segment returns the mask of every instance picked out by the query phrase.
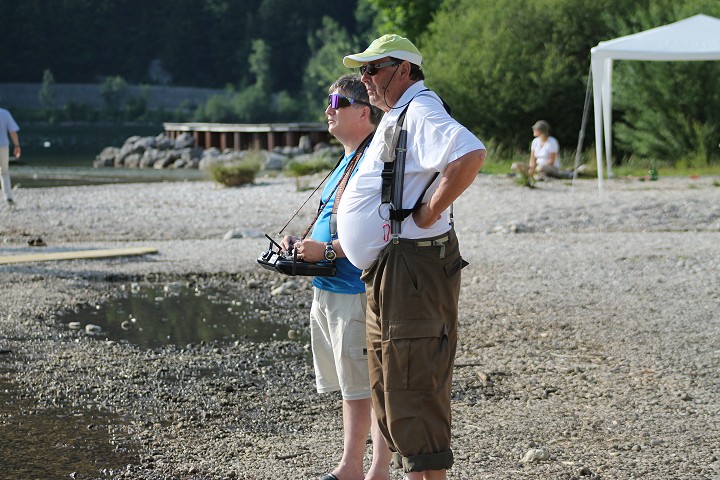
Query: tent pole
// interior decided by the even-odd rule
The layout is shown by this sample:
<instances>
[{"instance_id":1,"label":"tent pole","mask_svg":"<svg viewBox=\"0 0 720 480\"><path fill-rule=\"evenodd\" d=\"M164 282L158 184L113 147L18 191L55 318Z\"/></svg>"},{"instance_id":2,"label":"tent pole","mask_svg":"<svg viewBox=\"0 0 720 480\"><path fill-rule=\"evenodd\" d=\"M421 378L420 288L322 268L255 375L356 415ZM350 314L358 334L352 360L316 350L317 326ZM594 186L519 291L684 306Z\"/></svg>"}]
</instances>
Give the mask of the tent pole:
<instances>
[{"instance_id":1,"label":"tent pole","mask_svg":"<svg viewBox=\"0 0 720 480\"><path fill-rule=\"evenodd\" d=\"M605 150L607 177L609 179L613 177L612 166L612 85L613 59L612 57L604 59L604 77L602 81L602 87L603 117L605 140Z\"/></svg>"},{"instance_id":2,"label":"tent pole","mask_svg":"<svg viewBox=\"0 0 720 480\"><path fill-rule=\"evenodd\" d=\"M602 195L603 187L603 147L602 94L603 62L600 58L596 58L593 52L591 56L593 91L593 97L594 101L593 106L595 122L595 142L598 185L599 191Z\"/></svg>"},{"instance_id":3,"label":"tent pole","mask_svg":"<svg viewBox=\"0 0 720 480\"><path fill-rule=\"evenodd\" d=\"M583 147L586 127L589 108L590 100L590 95L592 84L592 68L590 65L586 87L586 91L581 127L578 138L578 143L576 152L573 173L572 186L574 189L574 184L577 177L577 170L579 166L581 153Z\"/></svg>"}]
</instances>

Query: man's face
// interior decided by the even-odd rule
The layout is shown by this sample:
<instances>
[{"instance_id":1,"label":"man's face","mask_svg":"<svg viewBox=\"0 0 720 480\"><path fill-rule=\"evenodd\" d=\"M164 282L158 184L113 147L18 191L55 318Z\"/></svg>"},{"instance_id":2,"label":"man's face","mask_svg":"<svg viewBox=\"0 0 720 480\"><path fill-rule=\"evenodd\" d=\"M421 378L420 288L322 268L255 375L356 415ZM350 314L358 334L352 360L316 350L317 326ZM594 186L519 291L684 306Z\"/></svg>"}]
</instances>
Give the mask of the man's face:
<instances>
[{"instance_id":1,"label":"man's face","mask_svg":"<svg viewBox=\"0 0 720 480\"><path fill-rule=\"evenodd\" d=\"M385 58L365 64L361 70L362 74L361 79L367 90L369 95L370 103L386 112L394 103L395 99L386 98L386 91L400 63L387 65L391 62L390 56Z\"/></svg>"}]
</instances>

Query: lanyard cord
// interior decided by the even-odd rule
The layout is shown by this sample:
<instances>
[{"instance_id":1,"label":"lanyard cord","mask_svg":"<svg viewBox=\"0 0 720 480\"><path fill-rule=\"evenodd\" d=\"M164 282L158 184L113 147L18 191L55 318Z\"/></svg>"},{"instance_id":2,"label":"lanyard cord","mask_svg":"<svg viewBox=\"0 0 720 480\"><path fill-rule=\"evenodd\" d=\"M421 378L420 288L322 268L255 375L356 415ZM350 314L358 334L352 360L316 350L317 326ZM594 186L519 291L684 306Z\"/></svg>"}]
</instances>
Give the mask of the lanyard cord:
<instances>
[{"instance_id":1,"label":"lanyard cord","mask_svg":"<svg viewBox=\"0 0 720 480\"><path fill-rule=\"evenodd\" d=\"M354 155L347 166L340 181L335 186L328 196L326 201L320 205L320 206L315 217L302 236L301 240L305 239L312 229L322 212L342 183L343 185L343 189L339 191L337 197L335 200L334 206L338 205L342 194L344 190L344 184L346 183L353 171L366 147L374 135L374 131L366 137L356 150Z\"/></svg>"},{"instance_id":2,"label":"lanyard cord","mask_svg":"<svg viewBox=\"0 0 720 480\"><path fill-rule=\"evenodd\" d=\"M310 195L305 201L291 217L278 233L278 235L282 235L282 234L287 227L302 209L329 177L337 168L344 157L344 154L338 161L335 166L318 185L313 191Z\"/></svg>"},{"instance_id":3,"label":"lanyard cord","mask_svg":"<svg viewBox=\"0 0 720 480\"><path fill-rule=\"evenodd\" d=\"M287 227L319 189L338 167L344 158L344 154L338 161L334 168L333 168L313 191L278 233L278 235L281 235ZM372 138L374 132L367 137L365 139L356 150L355 154L346 168L343 174L343 178L347 175L349 179L349 176L358 162L360 157ZM322 202L315 217L310 224L302 236L301 240L305 238L311 230L325 207L335 193L340 183L340 181L332 191L325 202ZM339 198L337 198L335 202L339 202Z\"/></svg>"}]
</instances>

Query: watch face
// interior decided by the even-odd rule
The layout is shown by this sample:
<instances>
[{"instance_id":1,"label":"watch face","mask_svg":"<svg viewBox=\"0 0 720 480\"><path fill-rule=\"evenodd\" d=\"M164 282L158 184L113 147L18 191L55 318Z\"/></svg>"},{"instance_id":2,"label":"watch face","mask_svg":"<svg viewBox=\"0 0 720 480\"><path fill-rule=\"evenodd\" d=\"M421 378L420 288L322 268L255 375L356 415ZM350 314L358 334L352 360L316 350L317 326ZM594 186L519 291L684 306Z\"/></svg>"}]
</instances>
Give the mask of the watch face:
<instances>
[{"instance_id":1,"label":"watch face","mask_svg":"<svg viewBox=\"0 0 720 480\"><path fill-rule=\"evenodd\" d=\"M335 251L333 250L331 245L327 245L325 253L325 259L331 261L335 260L335 259L337 255Z\"/></svg>"}]
</instances>

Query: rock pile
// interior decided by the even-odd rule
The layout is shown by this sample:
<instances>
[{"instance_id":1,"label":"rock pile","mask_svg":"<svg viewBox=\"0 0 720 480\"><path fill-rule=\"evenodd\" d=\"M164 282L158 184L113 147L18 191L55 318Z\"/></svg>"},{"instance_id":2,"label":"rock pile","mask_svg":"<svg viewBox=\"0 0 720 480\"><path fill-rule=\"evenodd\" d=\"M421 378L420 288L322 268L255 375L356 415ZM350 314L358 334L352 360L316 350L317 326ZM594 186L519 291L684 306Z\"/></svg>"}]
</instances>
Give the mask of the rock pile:
<instances>
[{"instance_id":1,"label":"rock pile","mask_svg":"<svg viewBox=\"0 0 720 480\"><path fill-rule=\"evenodd\" d=\"M169 138L164 132L154 137L130 136L121 147L106 146L95 158L94 167L177 169L196 169L205 170L218 163L231 163L240 160L250 152L227 149L221 151L214 147L206 149L194 146L194 137L189 133L183 133L174 139ZM301 137L298 146L277 147L271 151L264 150L251 152L262 157L263 170L282 170L292 158L295 161L308 161L320 156L336 156L342 152L338 148L321 142L312 147L309 138Z\"/></svg>"}]
</instances>

